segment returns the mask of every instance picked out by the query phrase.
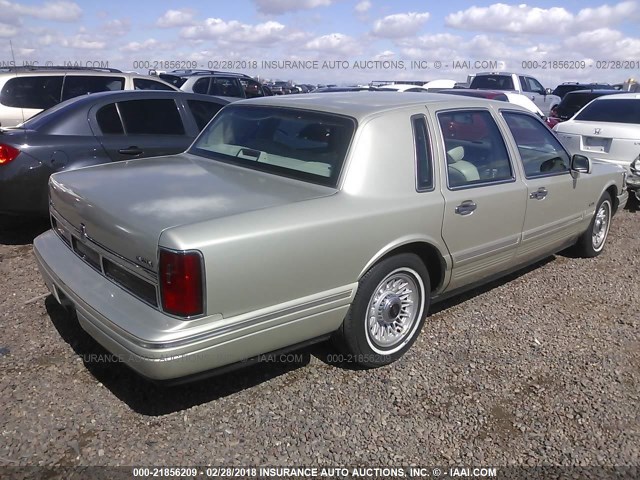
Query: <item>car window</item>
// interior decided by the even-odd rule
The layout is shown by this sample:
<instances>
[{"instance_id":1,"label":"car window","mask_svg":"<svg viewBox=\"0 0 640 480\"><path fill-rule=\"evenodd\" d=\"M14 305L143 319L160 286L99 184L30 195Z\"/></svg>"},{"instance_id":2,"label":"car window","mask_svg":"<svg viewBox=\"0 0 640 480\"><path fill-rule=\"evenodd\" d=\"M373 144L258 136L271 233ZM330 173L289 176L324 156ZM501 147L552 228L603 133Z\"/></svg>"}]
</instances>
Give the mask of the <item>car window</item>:
<instances>
[{"instance_id":1,"label":"car window","mask_svg":"<svg viewBox=\"0 0 640 480\"><path fill-rule=\"evenodd\" d=\"M527 78L528 77L520 76L519 75L519 80L521 84L522 91L524 91L528 92L532 91L528 81Z\"/></svg>"},{"instance_id":2,"label":"car window","mask_svg":"<svg viewBox=\"0 0 640 480\"><path fill-rule=\"evenodd\" d=\"M210 95L220 96L237 97L244 98L245 95L237 78L217 77L212 77L209 92Z\"/></svg>"},{"instance_id":3,"label":"car window","mask_svg":"<svg viewBox=\"0 0 640 480\"><path fill-rule=\"evenodd\" d=\"M175 87L180 88L186 81L186 79L176 75L162 73L158 75L159 78L168 83L175 86Z\"/></svg>"},{"instance_id":4,"label":"car window","mask_svg":"<svg viewBox=\"0 0 640 480\"><path fill-rule=\"evenodd\" d=\"M129 134L174 135L185 135L184 127L175 101L171 99L143 99L118 102L118 106L124 124L125 132Z\"/></svg>"},{"instance_id":5,"label":"car window","mask_svg":"<svg viewBox=\"0 0 640 480\"><path fill-rule=\"evenodd\" d=\"M205 94L209 93L208 92L210 79L208 78L199 78L194 84L193 89L192 89L194 93Z\"/></svg>"},{"instance_id":6,"label":"car window","mask_svg":"<svg viewBox=\"0 0 640 480\"><path fill-rule=\"evenodd\" d=\"M569 171L570 160L568 155L554 134L537 119L527 114L511 112L503 112L503 116L509 128L517 146L524 169L526 178L561 173Z\"/></svg>"},{"instance_id":7,"label":"car window","mask_svg":"<svg viewBox=\"0 0 640 480\"><path fill-rule=\"evenodd\" d=\"M477 76L473 79L471 84L471 88L489 89L496 90L513 90L514 86L513 81L510 75L483 75L481 76Z\"/></svg>"},{"instance_id":8,"label":"car window","mask_svg":"<svg viewBox=\"0 0 640 480\"><path fill-rule=\"evenodd\" d=\"M174 91L171 87L164 83L156 81L156 80L140 78L134 78L133 80L134 90L151 90Z\"/></svg>"},{"instance_id":9,"label":"car window","mask_svg":"<svg viewBox=\"0 0 640 480\"><path fill-rule=\"evenodd\" d=\"M413 130L416 161L417 189L422 190L430 189L433 185L432 163L430 147L426 121L423 115L411 117Z\"/></svg>"},{"instance_id":10,"label":"car window","mask_svg":"<svg viewBox=\"0 0 640 480\"><path fill-rule=\"evenodd\" d=\"M265 96L265 93L260 83L254 80L250 79L242 79L240 81L244 88L246 98L253 98Z\"/></svg>"},{"instance_id":11,"label":"car window","mask_svg":"<svg viewBox=\"0 0 640 480\"><path fill-rule=\"evenodd\" d=\"M0 94L0 102L4 105L9 107L43 109L46 109L60 103L63 78L62 74L54 76L28 76L12 78L6 82Z\"/></svg>"},{"instance_id":12,"label":"car window","mask_svg":"<svg viewBox=\"0 0 640 480\"><path fill-rule=\"evenodd\" d=\"M539 93L537 92L542 92L545 90L543 86L534 78L530 77L527 77L528 84L529 88L529 91Z\"/></svg>"},{"instance_id":13,"label":"car window","mask_svg":"<svg viewBox=\"0 0 640 480\"><path fill-rule=\"evenodd\" d=\"M261 106L235 106L231 105L224 108L207 126L190 151L214 159L272 173L329 186L336 186L346 153L355 129L355 122L347 117L316 112L284 108L273 108Z\"/></svg>"},{"instance_id":14,"label":"car window","mask_svg":"<svg viewBox=\"0 0 640 480\"><path fill-rule=\"evenodd\" d=\"M485 110L458 110L437 113L444 142L447 161L448 184L451 188L471 186L491 182L501 182L513 179L513 172L504 141L500 132L490 112Z\"/></svg>"},{"instance_id":15,"label":"car window","mask_svg":"<svg viewBox=\"0 0 640 480\"><path fill-rule=\"evenodd\" d=\"M607 99L601 98L593 101L584 107L576 116L574 120L622 123L635 124L640 124L640 99Z\"/></svg>"},{"instance_id":16,"label":"car window","mask_svg":"<svg viewBox=\"0 0 640 480\"><path fill-rule=\"evenodd\" d=\"M224 106L216 103L196 100L188 100L187 104L197 124L198 130L202 130L213 117L222 107Z\"/></svg>"},{"instance_id":17,"label":"car window","mask_svg":"<svg viewBox=\"0 0 640 480\"><path fill-rule=\"evenodd\" d=\"M100 108L96 114L96 120L99 128L104 135L121 134L125 134L120 116L114 103L107 105Z\"/></svg>"},{"instance_id":18,"label":"car window","mask_svg":"<svg viewBox=\"0 0 640 480\"><path fill-rule=\"evenodd\" d=\"M91 76L83 76L67 75L64 80L62 98L64 100L91 93L107 91L114 91L123 90L125 81L123 77Z\"/></svg>"}]
</instances>

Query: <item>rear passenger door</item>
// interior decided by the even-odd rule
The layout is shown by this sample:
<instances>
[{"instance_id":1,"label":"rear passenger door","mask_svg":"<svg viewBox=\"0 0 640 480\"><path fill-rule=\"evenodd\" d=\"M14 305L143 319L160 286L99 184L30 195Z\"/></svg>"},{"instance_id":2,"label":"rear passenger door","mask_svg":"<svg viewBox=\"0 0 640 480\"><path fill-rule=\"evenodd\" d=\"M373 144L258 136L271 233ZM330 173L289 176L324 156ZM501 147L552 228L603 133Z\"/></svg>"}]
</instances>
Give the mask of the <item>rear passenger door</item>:
<instances>
[{"instance_id":1,"label":"rear passenger door","mask_svg":"<svg viewBox=\"0 0 640 480\"><path fill-rule=\"evenodd\" d=\"M452 257L453 265L449 289L454 289L479 280L487 276L509 268L512 264L521 234L526 205L526 188L521 181L517 181L515 171L501 133L490 111L483 109L439 111L437 117L447 164L441 166L446 185L440 186L446 203L442 230L443 238Z\"/></svg>"},{"instance_id":2,"label":"rear passenger door","mask_svg":"<svg viewBox=\"0 0 640 480\"><path fill-rule=\"evenodd\" d=\"M519 261L526 261L530 259L555 252L579 233L580 223L583 217L583 211L587 209L588 193L581 178L574 179L569 172L570 157L552 132L539 120L533 116L524 112L504 111L502 114L510 130L517 149L524 172L524 181L527 187L526 212L521 245L518 250L517 257Z\"/></svg>"},{"instance_id":3,"label":"rear passenger door","mask_svg":"<svg viewBox=\"0 0 640 480\"><path fill-rule=\"evenodd\" d=\"M113 161L125 160L137 158L175 154L185 151L194 138L195 132L185 129L185 125L175 100L167 98L128 100L95 107L90 116L96 115L92 122L96 127L94 131L100 142Z\"/></svg>"}]
</instances>

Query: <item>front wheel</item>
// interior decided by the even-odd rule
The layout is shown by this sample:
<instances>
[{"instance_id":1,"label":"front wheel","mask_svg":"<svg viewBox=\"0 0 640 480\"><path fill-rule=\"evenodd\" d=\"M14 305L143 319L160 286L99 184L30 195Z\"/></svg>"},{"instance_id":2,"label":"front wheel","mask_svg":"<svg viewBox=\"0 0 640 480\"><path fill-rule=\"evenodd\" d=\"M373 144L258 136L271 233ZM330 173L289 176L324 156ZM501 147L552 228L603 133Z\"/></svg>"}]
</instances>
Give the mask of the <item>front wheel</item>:
<instances>
[{"instance_id":1,"label":"front wheel","mask_svg":"<svg viewBox=\"0 0 640 480\"><path fill-rule=\"evenodd\" d=\"M578 254L583 257L589 258L597 256L603 251L608 235L613 213L611 196L606 192L598 203L596 210L589 227L578 240L576 244L576 249Z\"/></svg>"},{"instance_id":2,"label":"front wheel","mask_svg":"<svg viewBox=\"0 0 640 480\"><path fill-rule=\"evenodd\" d=\"M362 277L353 303L337 335L341 349L345 352L346 358L365 367L375 367L389 364L400 358L411 346L416 339L424 322L430 301L430 283L427 269L419 257L413 254L404 253L388 258L375 265Z\"/></svg>"}]
</instances>

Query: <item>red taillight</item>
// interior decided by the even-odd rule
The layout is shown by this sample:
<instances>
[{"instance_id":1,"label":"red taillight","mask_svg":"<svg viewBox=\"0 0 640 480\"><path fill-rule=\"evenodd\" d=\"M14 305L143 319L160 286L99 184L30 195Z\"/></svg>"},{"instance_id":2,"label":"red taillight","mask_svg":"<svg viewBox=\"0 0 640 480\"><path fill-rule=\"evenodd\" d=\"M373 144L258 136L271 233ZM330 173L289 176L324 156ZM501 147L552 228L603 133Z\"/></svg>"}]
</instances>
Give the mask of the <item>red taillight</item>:
<instances>
[{"instance_id":1,"label":"red taillight","mask_svg":"<svg viewBox=\"0 0 640 480\"><path fill-rule=\"evenodd\" d=\"M195 252L177 252L165 250L160 251L159 277L163 311L168 313L184 317L188 317L204 313L203 298L203 269L201 253Z\"/></svg>"},{"instance_id":2,"label":"red taillight","mask_svg":"<svg viewBox=\"0 0 640 480\"><path fill-rule=\"evenodd\" d=\"M19 155L20 151L13 146L4 144L0 144L0 165L6 164L12 161Z\"/></svg>"}]
</instances>

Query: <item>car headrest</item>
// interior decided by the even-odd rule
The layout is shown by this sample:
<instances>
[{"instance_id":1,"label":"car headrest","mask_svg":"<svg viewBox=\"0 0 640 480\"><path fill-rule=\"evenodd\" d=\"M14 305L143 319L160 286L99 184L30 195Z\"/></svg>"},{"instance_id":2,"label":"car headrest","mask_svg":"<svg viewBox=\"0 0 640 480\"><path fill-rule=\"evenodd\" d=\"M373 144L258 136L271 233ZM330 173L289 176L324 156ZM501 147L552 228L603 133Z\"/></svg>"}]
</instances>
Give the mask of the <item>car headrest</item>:
<instances>
[{"instance_id":1,"label":"car headrest","mask_svg":"<svg viewBox=\"0 0 640 480\"><path fill-rule=\"evenodd\" d=\"M454 163L460 161L464 158L464 147L462 146L457 146L447 151L447 157L448 163Z\"/></svg>"}]
</instances>

